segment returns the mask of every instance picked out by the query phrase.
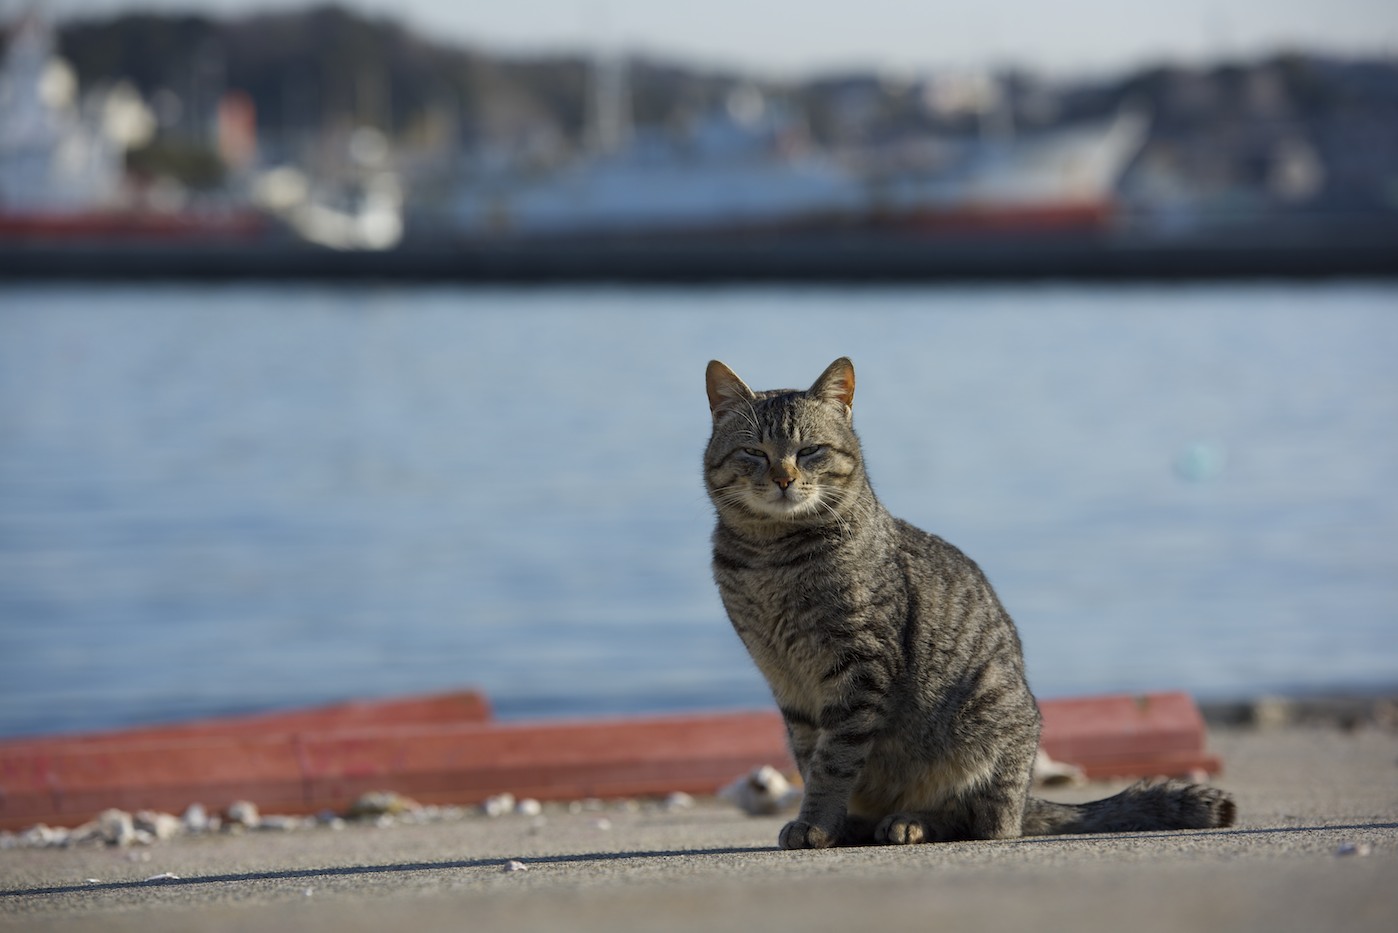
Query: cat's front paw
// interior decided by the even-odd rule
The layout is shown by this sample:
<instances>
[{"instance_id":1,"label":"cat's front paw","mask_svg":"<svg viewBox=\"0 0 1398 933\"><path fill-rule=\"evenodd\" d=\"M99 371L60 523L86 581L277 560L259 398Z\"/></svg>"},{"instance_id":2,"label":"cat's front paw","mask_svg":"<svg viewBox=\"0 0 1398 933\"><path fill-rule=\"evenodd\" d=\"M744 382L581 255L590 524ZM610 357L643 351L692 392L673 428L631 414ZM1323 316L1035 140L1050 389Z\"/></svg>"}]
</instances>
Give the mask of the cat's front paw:
<instances>
[{"instance_id":1,"label":"cat's front paw","mask_svg":"<svg viewBox=\"0 0 1398 933\"><path fill-rule=\"evenodd\" d=\"M779 835L779 846L784 849L830 848L836 842L836 835L810 823L799 820L786 823Z\"/></svg>"},{"instance_id":2,"label":"cat's front paw","mask_svg":"<svg viewBox=\"0 0 1398 933\"><path fill-rule=\"evenodd\" d=\"M899 813L884 818L875 829L875 840L877 844L898 845L908 845L932 840L933 835L926 823L915 815Z\"/></svg>"}]
</instances>

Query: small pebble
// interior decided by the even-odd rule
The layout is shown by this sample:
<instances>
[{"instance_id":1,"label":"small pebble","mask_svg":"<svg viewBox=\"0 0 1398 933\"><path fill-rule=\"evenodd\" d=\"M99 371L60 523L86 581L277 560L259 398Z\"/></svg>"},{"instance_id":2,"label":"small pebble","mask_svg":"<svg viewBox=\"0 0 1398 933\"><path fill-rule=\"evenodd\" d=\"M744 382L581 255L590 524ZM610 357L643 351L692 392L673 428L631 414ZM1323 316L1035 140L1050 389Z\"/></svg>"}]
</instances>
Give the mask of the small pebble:
<instances>
[{"instance_id":1,"label":"small pebble","mask_svg":"<svg viewBox=\"0 0 1398 933\"><path fill-rule=\"evenodd\" d=\"M392 791L376 791L363 794L351 805L347 815L351 817L375 817L386 814L396 816L420 810L422 805L411 799Z\"/></svg>"},{"instance_id":2,"label":"small pebble","mask_svg":"<svg viewBox=\"0 0 1398 933\"><path fill-rule=\"evenodd\" d=\"M196 802L189 805L182 816L182 821L186 831L192 833L203 833L211 830L211 821L206 809L202 804Z\"/></svg>"},{"instance_id":3,"label":"small pebble","mask_svg":"<svg viewBox=\"0 0 1398 933\"><path fill-rule=\"evenodd\" d=\"M1372 852L1372 844L1365 842L1345 842L1338 847L1335 854L1341 857L1346 857L1351 856L1360 857L1369 856Z\"/></svg>"},{"instance_id":4,"label":"small pebble","mask_svg":"<svg viewBox=\"0 0 1398 933\"><path fill-rule=\"evenodd\" d=\"M165 872L145 878L143 882L150 883L155 882L180 880L180 876L169 872Z\"/></svg>"},{"instance_id":5,"label":"small pebble","mask_svg":"<svg viewBox=\"0 0 1398 933\"><path fill-rule=\"evenodd\" d=\"M127 846L137 841L135 825L131 814L118 809L108 809L98 816L97 821L102 838L110 845L121 846Z\"/></svg>"},{"instance_id":6,"label":"small pebble","mask_svg":"<svg viewBox=\"0 0 1398 933\"><path fill-rule=\"evenodd\" d=\"M691 809L695 803L693 798L690 794L683 792L675 792L668 795L664 800L662 806L664 810L670 811Z\"/></svg>"},{"instance_id":7,"label":"small pebble","mask_svg":"<svg viewBox=\"0 0 1398 933\"><path fill-rule=\"evenodd\" d=\"M168 813L144 810L136 813L134 820L135 826L138 831L144 830L154 836L156 840L164 841L172 838L180 832L184 825L180 818Z\"/></svg>"},{"instance_id":8,"label":"small pebble","mask_svg":"<svg viewBox=\"0 0 1398 933\"><path fill-rule=\"evenodd\" d=\"M83 824L69 831L67 844L81 844L93 842L103 842L104 839L101 828L97 821L93 820Z\"/></svg>"},{"instance_id":9,"label":"small pebble","mask_svg":"<svg viewBox=\"0 0 1398 933\"><path fill-rule=\"evenodd\" d=\"M612 824L610 820L604 817L594 820L592 824L595 829L606 831L612 829Z\"/></svg>"},{"instance_id":10,"label":"small pebble","mask_svg":"<svg viewBox=\"0 0 1398 933\"><path fill-rule=\"evenodd\" d=\"M28 847L43 847L60 844L63 836L60 830L50 827L42 822L31 827L19 836L19 844Z\"/></svg>"},{"instance_id":11,"label":"small pebble","mask_svg":"<svg viewBox=\"0 0 1398 933\"><path fill-rule=\"evenodd\" d=\"M519 860L508 860L502 867L502 872L507 872L528 871L528 866Z\"/></svg>"},{"instance_id":12,"label":"small pebble","mask_svg":"<svg viewBox=\"0 0 1398 933\"><path fill-rule=\"evenodd\" d=\"M482 812L488 817L500 817L513 811L516 803L514 796L506 792L487 798L481 805Z\"/></svg>"},{"instance_id":13,"label":"small pebble","mask_svg":"<svg viewBox=\"0 0 1398 933\"><path fill-rule=\"evenodd\" d=\"M257 829L272 831L289 831L301 828L303 824L302 820L296 817L281 815L270 815L261 818Z\"/></svg>"},{"instance_id":14,"label":"small pebble","mask_svg":"<svg viewBox=\"0 0 1398 933\"><path fill-rule=\"evenodd\" d=\"M718 792L718 797L729 801L750 815L772 815L792 806L801 796L801 790L793 787L774 766L765 765L754 769L750 772L737 778Z\"/></svg>"},{"instance_id":15,"label":"small pebble","mask_svg":"<svg viewBox=\"0 0 1398 933\"><path fill-rule=\"evenodd\" d=\"M515 812L520 815L524 816L533 817L539 816L542 812L542 806L538 800L531 798L525 798L518 801L515 807Z\"/></svg>"},{"instance_id":16,"label":"small pebble","mask_svg":"<svg viewBox=\"0 0 1398 933\"><path fill-rule=\"evenodd\" d=\"M256 828L260 823L261 819L259 811L256 805L249 801L236 801L229 806L226 811L227 818L231 823L249 828Z\"/></svg>"},{"instance_id":17,"label":"small pebble","mask_svg":"<svg viewBox=\"0 0 1398 933\"><path fill-rule=\"evenodd\" d=\"M322 810L316 814L313 820L316 825L336 831L344 830L347 825L346 820L335 812L331 810Z\"/></svg>"}]
</instances>

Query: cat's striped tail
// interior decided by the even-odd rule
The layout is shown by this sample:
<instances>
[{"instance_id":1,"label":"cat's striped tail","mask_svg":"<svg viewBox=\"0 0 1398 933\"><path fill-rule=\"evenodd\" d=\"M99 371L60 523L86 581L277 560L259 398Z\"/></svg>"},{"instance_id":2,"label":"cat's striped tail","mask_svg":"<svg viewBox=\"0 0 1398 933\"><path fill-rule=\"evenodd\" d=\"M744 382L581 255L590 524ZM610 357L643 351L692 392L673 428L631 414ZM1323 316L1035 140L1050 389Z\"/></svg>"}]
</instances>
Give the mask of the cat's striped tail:
<instances>
[{"instance_id":1,"label":"cat's striped tail","mask_svg":"<svg viewBox=\"0 0 1398 933\"><path fill-rule=\"evenodd\" d=\"M1220 789L1179 780L1158 782L1142 781L1113 796L1083 804L1056 803L1031 797L1027 801L1023 825L1024 835L1045 835L1214 828L1232 826L1236 817L1236 806L1231 797Z\"/></svg>"}]
</instances>

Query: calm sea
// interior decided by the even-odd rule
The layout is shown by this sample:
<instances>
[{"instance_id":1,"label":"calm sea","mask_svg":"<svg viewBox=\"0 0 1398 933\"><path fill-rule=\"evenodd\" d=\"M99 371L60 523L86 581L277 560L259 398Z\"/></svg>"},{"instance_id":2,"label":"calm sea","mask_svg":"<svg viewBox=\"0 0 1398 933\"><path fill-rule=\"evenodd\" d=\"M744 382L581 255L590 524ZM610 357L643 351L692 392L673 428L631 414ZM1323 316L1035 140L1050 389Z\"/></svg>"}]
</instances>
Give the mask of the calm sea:
<instances>
[{"instance_id":1,"label":"calm sea","mask_svg":"<svg viewBox=\"0 0 1398 933\"><path fill-rule=\"evenodd\" d=\"M805 386L837 355L851 355L859 373L855 411L876 487L893 512L956 542L983 566L1022 628L1032 686L1042 696L1182 688L1204 697L1398 684L1398 286L1331 284L1085 287L471 289L454 287L196 286L11 287L0 290L0 735L101 727L297 704L480 686L505 718L764 706L768 695L724 617L708 575L709 513L698 466L709 423L701 373L711 356L725 360L756 387Z\"/></svg>"}]
</instances>

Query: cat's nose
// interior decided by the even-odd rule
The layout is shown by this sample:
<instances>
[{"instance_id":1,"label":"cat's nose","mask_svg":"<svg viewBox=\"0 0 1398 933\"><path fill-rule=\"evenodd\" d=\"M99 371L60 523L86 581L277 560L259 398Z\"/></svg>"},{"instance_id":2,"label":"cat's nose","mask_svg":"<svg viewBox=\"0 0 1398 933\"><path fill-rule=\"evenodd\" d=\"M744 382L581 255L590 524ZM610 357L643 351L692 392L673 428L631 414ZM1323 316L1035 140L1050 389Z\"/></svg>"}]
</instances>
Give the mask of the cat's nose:
<instances>
[{"instance_id":1,"label":"cat's nose","mask_svg":"<svg viewBox=\"0 0 1398 933\"><path fill-rule=\"evenodd\" d=\"M792 477L783 475L773 476L773 482L777 485L784 491L790 486L793 481Z\"/></svg>"}]
</instances>

